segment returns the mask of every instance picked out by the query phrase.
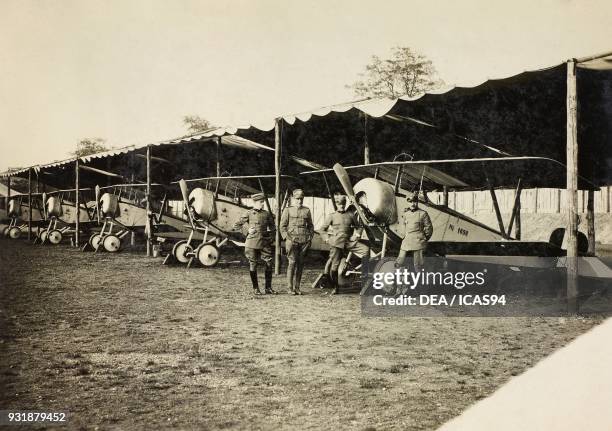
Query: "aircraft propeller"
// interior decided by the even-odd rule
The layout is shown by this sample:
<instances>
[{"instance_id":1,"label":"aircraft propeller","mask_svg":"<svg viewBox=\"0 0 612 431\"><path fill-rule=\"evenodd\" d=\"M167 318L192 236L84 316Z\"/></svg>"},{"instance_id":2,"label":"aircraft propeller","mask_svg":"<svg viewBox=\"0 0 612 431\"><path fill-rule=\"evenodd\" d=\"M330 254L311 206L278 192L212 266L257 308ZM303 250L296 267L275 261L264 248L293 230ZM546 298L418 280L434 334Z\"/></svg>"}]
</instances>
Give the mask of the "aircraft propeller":
<instances>
[{"instance_id":1,"label":"aircraft propeller","mask_svg":"<svg viewBox=\"0 0 612 431\"><path fill-rule=\"evenodd\" d=\"M101 190L99 185L96 185L95 188L96 211L97 222L99 225L100 221L100 194Z\"/></svg>"},{"instance_id":2,"label":"aircraft propeller","mask_svg":"<svg viewBox=\"0 0 612 431\"><path fill-rule=\"evenodd\" d=\"M191 227L195 230L195 225L193 220L191 211L189 207L188 192L187 182L183 179L179 180L179 185L187 213Z\"/></svg>"},{"instance_id":3,"label":"aircraft propeller","mask_svg":"<svg viewBox=\"0 0 612 431\"><path fill-rule=\"evenodd\" d=\"M359 217L362 221L367 235L369 240L373 243L375 242L375 237L367 225L368 220L363 210L360 205L357 201L353 187L349 176L345 168L341 164L337 163L333 165L333 169L341 184L343 189L349 200L353 205L358 213Z\"/></svg>"}]
</instances>

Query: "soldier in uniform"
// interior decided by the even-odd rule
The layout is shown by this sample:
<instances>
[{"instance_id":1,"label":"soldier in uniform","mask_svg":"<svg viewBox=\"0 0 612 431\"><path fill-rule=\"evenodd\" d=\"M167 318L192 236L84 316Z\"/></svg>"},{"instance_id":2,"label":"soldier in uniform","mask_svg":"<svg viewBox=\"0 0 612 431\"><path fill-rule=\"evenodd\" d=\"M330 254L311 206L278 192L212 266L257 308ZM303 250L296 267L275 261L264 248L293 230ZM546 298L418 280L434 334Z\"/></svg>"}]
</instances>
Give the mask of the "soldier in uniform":
<instances>
[{"instance_id":1,"label":"soldier in uniform","mask_svg":"<svg viewBox=\"0 0 612 431\"><path fill-rule=\"evenodd\" d=\"M338 290L338 269L345 252L352 252L362 258L362 276L367 277L370 251L369 246L359 241L362 233L362 227L359 222L356 212L345 209L346 201L346 196L336 192L334 196L334 200L336 204L336 211L327 216L321 228L323 232L328 230L331 226L332 232L328 234L326 241L330 246L330 251L329 258L331 262L330 277L333 289L331 294L337 294Z\"/></svg>"},{"instance_id":2,"label":"soldier in uniform","mask_svg":"<svg viewBox=\"0 0 612 431\"><path fill-rule=\"evenodd\" d=\"M294 205L289 207L285 208L282 214L280 224L280 232L284 240L288 259L287 276L287 280L289 291L296 295L301 295L300 286L304 263L304 257L310 247L311 241L314 234L314 228L310 209L302 205L304 197L304 192L300 189L295 189L292 194Z\"/></svg>"},{"instance_id":3,"label":"soldier in uniform","mask_svg":"<svg viewBox=\"0 0 612 431\"><path fill-rule=\"evenodd\" d=\"M271 294L275 293L272 288L272 271L273 249L273 241L275 230L275 226L273 218L270 212L264 209L265 197L263 193L258 193L251 196L253 203L253 208L248 211L235 225L233 229L237 230L246 225L248 229L246 235L245 254L249 262L250 275L255 295L261 295L258 283L257 265L260 258L265 264L265 294Z\"/></svg>"},{"instance_id":4,"label":"soldier in uniform","mask_svg":"<svg viewBox=\"0 0 612 431\"><path fill-rule=\"evenodd\" d=\"M404 227L404 236L401 244L400 251L395 263L396 267L400 267L404 265L408 253L412 254L415 273L423 268L424 262L424 254L427 244L433 233L433 228L430 217L426 211L418 208L418 194L413 194L408 196L409 206L403 213L401 222Z\"/></svg>"}]
</instances>

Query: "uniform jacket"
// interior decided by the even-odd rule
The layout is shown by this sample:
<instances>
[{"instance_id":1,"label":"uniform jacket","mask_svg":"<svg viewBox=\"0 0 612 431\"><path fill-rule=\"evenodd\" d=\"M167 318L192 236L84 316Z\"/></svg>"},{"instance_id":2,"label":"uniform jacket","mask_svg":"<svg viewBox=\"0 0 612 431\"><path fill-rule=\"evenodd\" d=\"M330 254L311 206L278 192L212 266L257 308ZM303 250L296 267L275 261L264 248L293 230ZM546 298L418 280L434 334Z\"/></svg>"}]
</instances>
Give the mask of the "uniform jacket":
<instances>
[{"instance_id":1,"label":"uniform jacket","mask_svg":"<svg viewBox=\"0 0 612 431\"><path fill-rule=\"evenodd\" d=\"M345 211L336 211L330 214L326 217L321 229L325 232L331 225L332 229L329 239L329 245L334 247L343 248L349 243L354 229L360 227L355 212L343 210Z\"/></svg>"},{"instance_id":2,"label":"uniform jacket","mask_svg":"<svg viewBox=\"0 0 612 431\"><path fill-rule=\"evenodd\" d=\"M433 232L433 227L429 216L426 211L419 209L412 211L406 209L402 216L402 222L404 229L404 237L401 245L401 249L407 251L421 250L426 248L427 242L431 237Z\"/></svg>"},{"instance_id":3,"label":"uniform jacket","mask_svg":"<svg viewBox=\"0 0 612 431\"><path fill-rule=\"evenodd\" d=\"M292 206L284 209L281 217L280 226L280 232L284 240L285 239L297 243L303 244L308 242L311 240L314 233L314 228L310 208L303 206Z\"/></svg>"},{"instance_id":4,"label":"uniform jacket","mask_svg":"<svg viewBox=\"0 0 612 431\"><path fill-rule=\"evenodd\" d=\"M274 220L270 212L263 210L251 209L237 222L234 228L238 229L246 224L249 230L253 231L247 233L245 247L255 249L262 249L267 246L269 246L273 243L275 228Z\"/></svg>"}]
</instances>

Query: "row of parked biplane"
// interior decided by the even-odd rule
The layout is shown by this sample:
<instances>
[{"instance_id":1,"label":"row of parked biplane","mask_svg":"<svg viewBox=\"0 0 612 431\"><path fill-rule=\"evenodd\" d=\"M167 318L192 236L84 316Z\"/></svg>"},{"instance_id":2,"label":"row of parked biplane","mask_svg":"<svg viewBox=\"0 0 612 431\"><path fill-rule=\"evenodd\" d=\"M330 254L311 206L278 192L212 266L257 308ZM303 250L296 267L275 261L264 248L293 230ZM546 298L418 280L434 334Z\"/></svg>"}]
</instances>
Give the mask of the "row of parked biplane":
<instances>
[{"instance_id":1,"label":"row of parked biplane","mask_svg":"<svg viewBox=\"0 0 612 431\"><path fill-rule=\"evenodd\" d=\"M55 245L72 239L78 216L81 234L88 238L83 250L118 252L132 234L144 235L149 230L154 241L173 245L165 260L190 265L197 262L205 267L213 267L219 262L222 248L230 244L243 246L244 232L234 231L234 225L248 208L248 196L259 191L268 192L263 186L275 177L266 174L255 176L221 176L185 179L167 185L155 184L151 186L168 192L147 214L145 184L130 182L80 189L80 206L75 208L76 194L74 189L50 190L32 194L31 219L35 234L34 243ZM303 164L304 171L296 177L283 177L284 184L297 187L302 180L318 176L324 190L307 190L308 196L331 197L334 184L345 193L365 226L363 240L369 243L375 256L397 253L402 235L399 216L407 206L406 194L419 192L419 206L428 212L434 228L427 254L453 260L500 265L514 270L524 268L562 268L565 251L562 247L563 231L555 230L547 242L522 241L511 237L511 227L489 227L444 205L434 203L427 198L428 190L475 188L453 174L460 167L536 162L541 163L559 163L552 160L536 157L508 157L453 160L399 161L376 163L345 167L337 164L330 168L296 158L292 161ZM2 230L2 236L17 239L27 231L29 215L28 195L12 193L2 216L8 222ZM586 256L586 237L581 235L579 274L587 277L612 278L612 271L595 257ZM346 259L341 268L341 280L348 284L359 271L359 264ZM171 211L170 202L165 196L178 191L182 197L182 209ZM327 249L322 233L316 232L311 249L323 251ZM287 192L281 206L287 206Z\"/></svg>"}]
</instances>

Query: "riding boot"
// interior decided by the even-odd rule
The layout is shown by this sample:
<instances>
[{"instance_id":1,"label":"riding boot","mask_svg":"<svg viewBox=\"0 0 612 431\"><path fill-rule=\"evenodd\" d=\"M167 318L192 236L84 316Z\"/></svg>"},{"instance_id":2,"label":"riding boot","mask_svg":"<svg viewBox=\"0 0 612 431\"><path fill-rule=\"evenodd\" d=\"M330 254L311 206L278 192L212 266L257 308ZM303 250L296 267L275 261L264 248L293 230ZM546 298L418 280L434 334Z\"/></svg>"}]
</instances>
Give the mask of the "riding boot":
<instances>
[{"instance_id":1,"label":"riding boot","mask_svg":"<svg viewBox=\"0 0 612 431\"><path fill-rule=\"evenodd\" d=\"M277 293L272 289L272 269L270 268L266 268L265 273L265 293L268 294L273 294Z\"/></svg>"},{"instance_id":2,"label":"riding boot","mask_svg":"<svg viewBox=\"0 0 612 431\"><path fill-rule=\"evenodd\" d=\"M302 293L300 289L301 280L303 268L303 264L298 264L297 266L296 264L295 277L294 288L297 295L302 295Z\"/></svg>"},{"instance_id":3,"label":"riding boot","mask_svg":"<svg viewBox=\"0 0 612 431\"><path fill-rule=\"evenodd\" d=\"M288 288L290 293L294 293L294 283L295 267L295 263L291 261L289 261L287 268L287 280Z\"/></svg>"},{"instance_id":4,"label":"riding boot","mask_svg":"<svg viewBox=\"0 0 612 431\"><path fill-rule=\"evenodd\" d=\"M251 270L250 272L250 276L252 284L252 287L254 291L254 294L259 295L261 295L262 294L260 290L259 289L258 282L258 278L257 271L255 270Z\"/></svg>"},{"instance_id":5,"label":"riding boot","mask_svg":"<svg viewBox=\"0 0 612 431\"><path fill-rule=\"evenodd\" d=\"M338 272L337 270L335 270L330 271L330 276L332 288L332 291L329 293L332 295L338 294Z\"/></svg>"}]
</instances>

